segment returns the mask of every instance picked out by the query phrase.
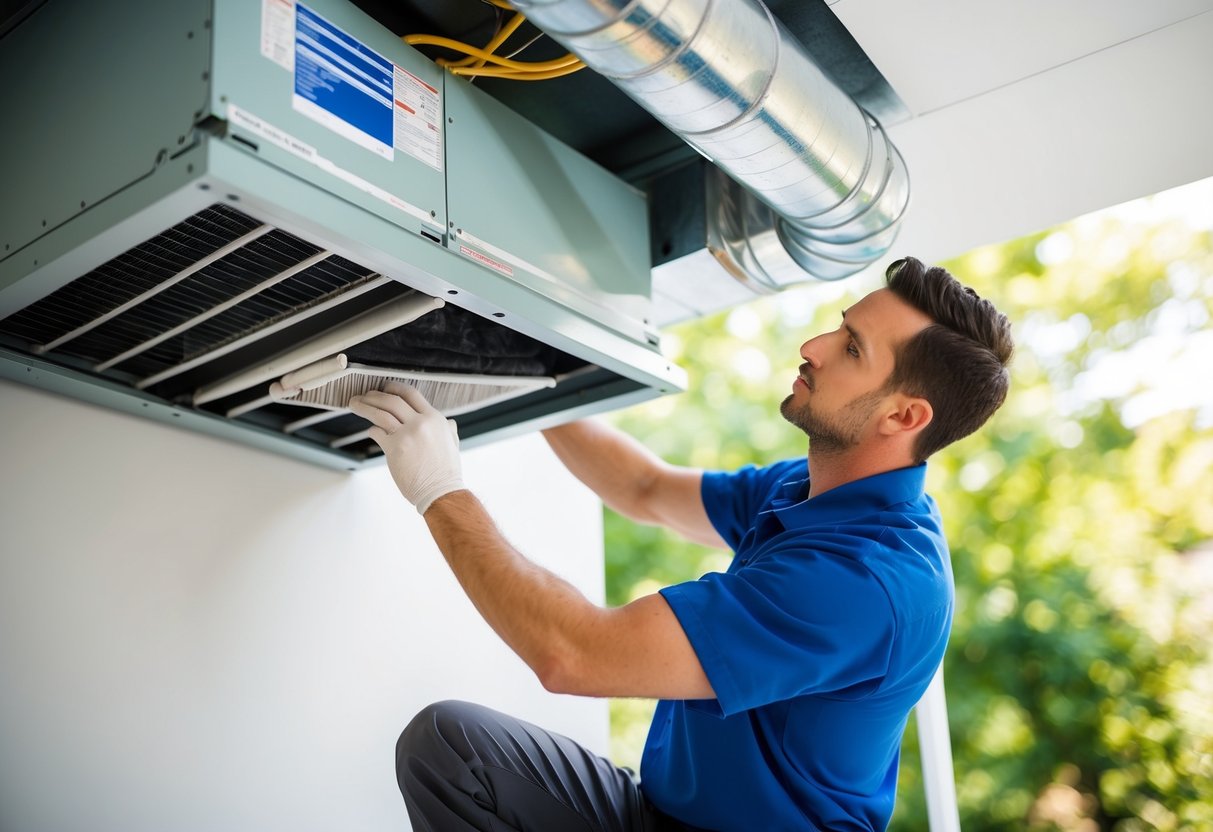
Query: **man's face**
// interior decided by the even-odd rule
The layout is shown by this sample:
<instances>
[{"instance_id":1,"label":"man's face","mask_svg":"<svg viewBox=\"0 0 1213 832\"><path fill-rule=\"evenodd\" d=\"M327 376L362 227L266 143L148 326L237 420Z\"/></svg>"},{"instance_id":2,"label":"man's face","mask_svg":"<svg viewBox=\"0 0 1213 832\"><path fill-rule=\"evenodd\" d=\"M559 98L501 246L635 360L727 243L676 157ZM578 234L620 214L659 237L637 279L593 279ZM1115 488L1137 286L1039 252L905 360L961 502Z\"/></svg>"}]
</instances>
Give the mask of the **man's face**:
<instances>
[{"instance_id":1,"label":"man's face","mask_svg":"<svg viewBox=\"0 0 1213 832\"><path fill-rule=\"evenodd\" d=\"M781 415L808 435L815 453L837 453L853 447L864 439L889 391L883 389L893 370L896 348L931 323L931 319L885 288L870 294L845 311L839 328L815 337L801 346L802 363L790 394L781 404Z\"/></svg>"}]
</instances>

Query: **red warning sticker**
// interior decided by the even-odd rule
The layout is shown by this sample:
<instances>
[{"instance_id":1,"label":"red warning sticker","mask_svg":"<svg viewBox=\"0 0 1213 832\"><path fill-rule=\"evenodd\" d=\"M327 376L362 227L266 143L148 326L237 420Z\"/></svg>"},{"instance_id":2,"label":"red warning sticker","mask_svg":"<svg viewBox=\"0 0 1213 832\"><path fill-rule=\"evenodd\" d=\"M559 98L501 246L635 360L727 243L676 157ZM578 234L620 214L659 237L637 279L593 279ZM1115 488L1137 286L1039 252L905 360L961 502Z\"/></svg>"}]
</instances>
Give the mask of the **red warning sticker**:
<instances>
[{"instance_id":1,"label":"red warning sticker","mask_svg":"<svg viewBox=\"0 0 1213 832\"><path fill-rule=\"evenodd\" d=\"M489 257L482 253L469 248L467 246L460 244L460 253L488 267L508 276L513 276L513 270L509 265Z\"/></svg>"}]
</instances>

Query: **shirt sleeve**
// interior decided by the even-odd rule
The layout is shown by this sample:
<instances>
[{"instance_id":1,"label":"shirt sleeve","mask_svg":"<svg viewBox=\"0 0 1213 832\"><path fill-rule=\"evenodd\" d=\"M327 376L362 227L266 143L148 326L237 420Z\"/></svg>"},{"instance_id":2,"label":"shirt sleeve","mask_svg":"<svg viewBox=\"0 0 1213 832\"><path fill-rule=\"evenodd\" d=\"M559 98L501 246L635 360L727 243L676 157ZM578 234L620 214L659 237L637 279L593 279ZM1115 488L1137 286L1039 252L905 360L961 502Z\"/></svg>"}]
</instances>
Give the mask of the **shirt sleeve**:
<instances>
[{"instance_id":1,"label":"shirt sleeve","mask_svg":"<svg viewBox=\"0 0 1213 832\"><path fill-rule=\"evenodd\" d=\"M701 480L701 497L708 516L714 527L728 545L735 550L742 538L752 525L756 516L780 485L796 472L802 473L801 479L807 478L807 465L804 459L788 460L763 467L748 465L734 472L706 471Z\"/></svg>"},{"instance_id":2,"label":"shirt sleeve","mask_svg":"<svg viewBox=\"0 0 1213 832\"><path fill-rule=\"evenodd\" d=\"M701 709L725 716L797 696L816 693L850 697L862 696L876 688L888 669L895 630L894 615L886 592L862 564L850 557L799 546L768 554L754 564L730 573L711 573L698 580L671 586L661 591L684 629L718 698L698 704Z\"/></svg>"}]
</instances>

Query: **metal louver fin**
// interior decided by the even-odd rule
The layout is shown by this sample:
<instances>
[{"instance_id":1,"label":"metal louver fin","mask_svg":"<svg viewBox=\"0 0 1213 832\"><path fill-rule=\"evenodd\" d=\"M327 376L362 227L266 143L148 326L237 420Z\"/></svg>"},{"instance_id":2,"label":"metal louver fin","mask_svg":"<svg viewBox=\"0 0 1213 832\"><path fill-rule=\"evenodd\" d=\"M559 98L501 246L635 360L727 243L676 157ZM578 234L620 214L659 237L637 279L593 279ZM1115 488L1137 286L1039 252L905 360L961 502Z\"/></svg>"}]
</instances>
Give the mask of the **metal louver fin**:
<instances>
[{"instance_id":1,"label":"metal louver fin","mask_svg":"<svg viewBox=\"0 0 1213 832\"><path fill-rule=\"evenodd\" d=\"M194 393L193 404L201 405L282 376L362 341L406 324L429 312L444 306L443 300L418 293L414 293L369 311L299 346L279 354L263 364L246 369L217 382L200 388Z\"/></svg>"},{"instance_id":2,"label":"metal louver fin","mask_svg":"<svg viewBox=\"0 0 1213 832\"><path fill-rule=\"evenodd\" d=\"M126 302L90 320L44 345L35 346L32 351L36 354L43 354L60 346L100 326L181 282L210 265L274 230L273 225L263 224L225 245L208 255L196 261L166 280Z\"/></svg>"},{"instance_id":3,"label":"metal louver fin","mask_svg":"<svg viewBox=\"0 0 1213 832\"><path fill-rule=\"evenodd\" d=\"M179 325L141 343L107 360L95 365L94 369L99 372L103 371L118 364L227 311L252 298L269 288L289 279L326 260L333 252L321 251L241 293L200 313Z\"/></svg>"}]
</instances>

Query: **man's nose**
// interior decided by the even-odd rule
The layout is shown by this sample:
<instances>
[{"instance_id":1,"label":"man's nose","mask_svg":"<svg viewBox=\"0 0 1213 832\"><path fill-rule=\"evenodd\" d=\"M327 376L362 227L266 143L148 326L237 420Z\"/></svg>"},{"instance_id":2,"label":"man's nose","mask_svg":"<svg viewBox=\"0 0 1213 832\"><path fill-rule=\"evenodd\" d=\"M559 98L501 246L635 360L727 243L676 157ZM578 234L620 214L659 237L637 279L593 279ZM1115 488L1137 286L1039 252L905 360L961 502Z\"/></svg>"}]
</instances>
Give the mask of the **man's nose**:
<instances>
[{"instance_id":1,"label":"man's nose","mask_svg":"<svg viewBox=\"0 0 1213 832\"><path fill-rule=\"evenodd\" d=\"M803 343L800 349L800 354L803 359L816 369L820 367L820 363L818 357L821 346L821 340L823 336L819 335Z\"/></svg>"}]
</instances>

